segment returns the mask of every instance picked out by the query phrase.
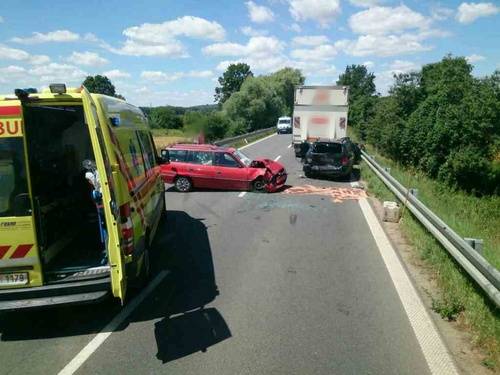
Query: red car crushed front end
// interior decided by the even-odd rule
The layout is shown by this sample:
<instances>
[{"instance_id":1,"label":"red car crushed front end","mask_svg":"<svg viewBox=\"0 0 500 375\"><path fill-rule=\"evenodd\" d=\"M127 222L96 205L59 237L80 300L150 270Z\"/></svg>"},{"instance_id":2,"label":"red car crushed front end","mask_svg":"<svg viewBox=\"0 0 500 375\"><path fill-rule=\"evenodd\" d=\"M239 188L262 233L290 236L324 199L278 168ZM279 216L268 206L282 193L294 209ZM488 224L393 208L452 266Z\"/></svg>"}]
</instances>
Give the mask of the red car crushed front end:
<instances>
[{"instance_id":1,"label":"red car crushed front end","mask_svg":"<svg viewBox=\"0 0 500 375\"><path fill-rule=\"evenodd\" d=\"M275 192L282 188L285 184L287 179L287 173L283 165L279 163L269 159L260 158L254 160L251 166L254 168L259 168L264 169L264 173L262 175L265 183L264 187L266 191L270 193Z\"/></svg>"}]
</instances>

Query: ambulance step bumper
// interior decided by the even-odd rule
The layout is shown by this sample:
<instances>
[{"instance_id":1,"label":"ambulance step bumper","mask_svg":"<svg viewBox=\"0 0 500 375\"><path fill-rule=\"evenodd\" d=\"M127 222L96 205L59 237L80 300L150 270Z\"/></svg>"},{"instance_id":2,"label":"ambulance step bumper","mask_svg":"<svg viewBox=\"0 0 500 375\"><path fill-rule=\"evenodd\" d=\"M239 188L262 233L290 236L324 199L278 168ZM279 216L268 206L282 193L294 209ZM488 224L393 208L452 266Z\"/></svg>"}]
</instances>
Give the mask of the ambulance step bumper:
<instances>
[{"instance_id":1,"label":"ambulance step bumper","mask_svg":"<svg viewBox=\"0 0 500 375\"><path fill-rule=\"evenodd\" d=\"M111 282L109 277L96 280L84 281L71 283L57 284L39 287L0 290L0 311L8 311L68 305L78 304L95 303L107 298L111 290Z\"/></svg>"}]
</instances>

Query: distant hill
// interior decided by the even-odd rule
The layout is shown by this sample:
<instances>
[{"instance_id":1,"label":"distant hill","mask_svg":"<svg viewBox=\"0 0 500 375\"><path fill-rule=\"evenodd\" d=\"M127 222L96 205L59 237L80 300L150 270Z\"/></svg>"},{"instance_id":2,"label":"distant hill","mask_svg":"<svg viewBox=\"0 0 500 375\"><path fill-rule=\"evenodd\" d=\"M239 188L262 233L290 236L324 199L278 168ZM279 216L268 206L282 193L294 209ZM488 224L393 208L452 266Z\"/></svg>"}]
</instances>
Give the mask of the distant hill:
<instances>
[{"instance_id":1,"label":"distant hill","mask_svg":"<svg viewBox=\"0 0 500 375\"><path fill-rule=\"evenodd\" d=\"M187 112L210 112L215 111L219 108L217 104L206 104L204 105L200 105L187 107L171 106L167 105L163 106L157 106L159 107L163 107L171 109L175 112L176 115L182 115L186 113ZM143 112L148 116L151 110L151 108L157 108L155 107L140 107Z\"/></svg>"}]
</instances>

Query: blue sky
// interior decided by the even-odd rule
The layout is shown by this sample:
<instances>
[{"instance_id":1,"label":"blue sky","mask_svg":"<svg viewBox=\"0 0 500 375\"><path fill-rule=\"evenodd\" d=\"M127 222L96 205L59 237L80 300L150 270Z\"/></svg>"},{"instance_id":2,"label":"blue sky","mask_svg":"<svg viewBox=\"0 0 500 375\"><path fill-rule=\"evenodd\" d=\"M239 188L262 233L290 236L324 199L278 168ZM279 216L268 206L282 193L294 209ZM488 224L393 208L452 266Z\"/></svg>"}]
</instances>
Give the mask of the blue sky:
<instances>
[{"instance_id":1,"label":"blue sky","mask_svg":"<svg viewBox=\"0 0 500 375\"><path fill-rule=\"evenodd\" d=\"M384 94L392 81L392 74L417 69L426 63L439 60L447 53L467 57L474 66L474 74L478 76L489 74L500 67L500 1L475 2L420 0L395 1L389 0L256 0L250 1L228 0L209 1L187 0L180 1L160 0L135 1L117 0L76 2L53 0L49 2L35 1L2 0L0 4L0 93L11 93L18 87L43 87L52 82L63 82L77 87L86 75L106 74L128 101L138 105L191 105L212 103L217 78L230 62L247 62L255 74L266 74L288 65L302 70L309 84L326 84L334 82L347 65L364 63L377 75L377 90Z\"/></svg>"}]
</instances>

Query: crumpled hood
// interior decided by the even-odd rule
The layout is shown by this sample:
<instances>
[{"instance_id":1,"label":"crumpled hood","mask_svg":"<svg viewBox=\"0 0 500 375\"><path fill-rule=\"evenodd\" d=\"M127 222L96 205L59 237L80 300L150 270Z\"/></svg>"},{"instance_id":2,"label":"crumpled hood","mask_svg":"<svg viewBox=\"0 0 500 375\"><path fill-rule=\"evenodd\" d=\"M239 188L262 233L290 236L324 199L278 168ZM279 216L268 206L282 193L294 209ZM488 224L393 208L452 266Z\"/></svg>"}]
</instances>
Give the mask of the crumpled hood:
<instances>
[{"instance_id":1,"label":"crumpled hood","mask_svg":"<svg viewBox=\"0 0 500 375\"><path fill-rule=\"evenodd\" d=\"M268 170L273 174L276 174L283 170L284 170L284 166L281 164L277 162L270 159L260 158L258 158L254 161L263 163Z\"/></svg>"}]
</instances>

